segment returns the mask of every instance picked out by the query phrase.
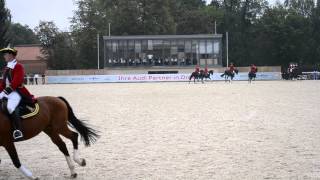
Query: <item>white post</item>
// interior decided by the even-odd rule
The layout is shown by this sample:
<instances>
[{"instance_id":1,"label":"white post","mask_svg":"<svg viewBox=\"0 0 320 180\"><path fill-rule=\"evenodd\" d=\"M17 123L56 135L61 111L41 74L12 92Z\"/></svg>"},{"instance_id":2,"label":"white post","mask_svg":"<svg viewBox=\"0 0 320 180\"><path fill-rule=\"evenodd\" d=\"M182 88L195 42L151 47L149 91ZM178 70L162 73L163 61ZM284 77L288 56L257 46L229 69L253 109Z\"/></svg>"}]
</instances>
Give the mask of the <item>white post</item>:
<instances>
[{"instance_id":1,"label":"white post","mask_svg":"<svg viewBox=\"0 0 320 180\"><path fill-rule=\"evenodd\" d=\"M109 33L108 34L110 38L111 34L111 23L109 23L108 26L109 27L108 31Z\"/></svg>"},{"instance_id":2,"label":"white post","mask_svg":"<svg viewBox=\"0 0 320 180\"><path fill-rule=\"evenodd\" d=\"M216 21L215 22L215 34L217 34Z\"/></svg>"},{"instance_id":3,"label":"white post","mask_svg":"<svg viewBox=\"0 0 320 180\"><path fill-rule=\"evenodd\" d=\"M100 64L99 66L100 60L99 53L100 55L99 51L99 47L100 49L99 44L99 32L97 35L97 68L100 69Z\"/></svg>"},{"instance_id":4,"label":"white post","mask_svg":"<svg viewBox=\"0 0 320 180\"><path fill-rule=\"evenodd\" d=\"M228 32L226 32L226 56L227 62L226 66L228 67L229 63L228 54Z\"/></svg>"}]
</instances>

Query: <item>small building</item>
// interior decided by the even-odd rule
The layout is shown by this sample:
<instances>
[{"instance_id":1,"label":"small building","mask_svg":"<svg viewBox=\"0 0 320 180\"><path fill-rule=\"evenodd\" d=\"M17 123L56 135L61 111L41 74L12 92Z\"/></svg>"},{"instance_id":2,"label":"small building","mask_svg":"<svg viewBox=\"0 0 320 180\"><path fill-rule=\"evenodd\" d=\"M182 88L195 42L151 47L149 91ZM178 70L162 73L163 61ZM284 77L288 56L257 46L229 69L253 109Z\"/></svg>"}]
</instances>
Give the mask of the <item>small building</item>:
<instances>
[{"instance_id":1,"label":"small building","mask_svg":"<svg viewBox=\"0 0 320 180\"><path fill-rule=\"evenodd\" d=\"M171 67L179 68L194 67L194 65L217 67L222 67L222 34L196 34L194 35L150 35L128 36L104 36L104 62L105 68L134 67L146 68Z\"/></svg>"},{"instance_id":2,"label":"small building","mask_svg":"<svg viewBox=\"0 0 320 180\"><path fill-rule=\"evenodd\" d=\"M41 48L42 48L40 44L32 44L30 45L18 45L14 47L18 52L17 56L17 60L22 64L23 64L25 71L26 74L45 74L45 73L47 69L47 63L45 59L43 58L44 56L41 52Z\"/></svg>"}]
</instances>

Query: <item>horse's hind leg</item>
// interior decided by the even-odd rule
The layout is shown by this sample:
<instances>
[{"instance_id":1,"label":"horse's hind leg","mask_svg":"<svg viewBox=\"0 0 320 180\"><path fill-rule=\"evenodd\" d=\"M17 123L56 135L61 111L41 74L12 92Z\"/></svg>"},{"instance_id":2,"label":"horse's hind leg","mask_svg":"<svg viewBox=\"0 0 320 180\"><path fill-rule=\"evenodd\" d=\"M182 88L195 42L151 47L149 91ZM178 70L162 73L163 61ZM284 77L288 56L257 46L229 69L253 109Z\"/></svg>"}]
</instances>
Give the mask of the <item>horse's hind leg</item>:
<instances>
[{"instance_id":1,"label":"horse's hind leg","mask_svg":"<svg viewBox=\"0 0 320 180\"><path fill-rule=\"evenodd\" d=\"M60 134L67 138L71 140L73 145L74 150L74 154L73 158L75 162L81 166L86 166L86 162L85 159L81 158L79 158L78 151L78 136L79 136L77 132L71 131L67 126L61 130Z\"/></svg>"},{"instance_id":2,"label":"horse's hind leg","mask_svg":"<svg viewBox=\"0 0 320 180\"><path fill-rule=\"evenodd\" d=\"M72 160L71 159L68 151L66 145L61 138L56 132L50 131L44 131L51 139L53 143L57 145L60 151L64 154L68 165L71 172L71 176L72 178L76 178L77 177L77 173L75 171L75 166Z\"/></svg>"},{"instance_id":3,"label":"horse's hind leg","mask_svg":"<svg viewBox=\"0 0 320 180\"><path fill-rule=\"evenodd\" d=\"M9 142L5 144L4 145L4 146L10 157L15 167L21 171L26 177L32 180L38 180L38 178L34 177L33 178L32 172L25 167L21 164L15 147L13 142Z\"/></svg>"}]
</instances>

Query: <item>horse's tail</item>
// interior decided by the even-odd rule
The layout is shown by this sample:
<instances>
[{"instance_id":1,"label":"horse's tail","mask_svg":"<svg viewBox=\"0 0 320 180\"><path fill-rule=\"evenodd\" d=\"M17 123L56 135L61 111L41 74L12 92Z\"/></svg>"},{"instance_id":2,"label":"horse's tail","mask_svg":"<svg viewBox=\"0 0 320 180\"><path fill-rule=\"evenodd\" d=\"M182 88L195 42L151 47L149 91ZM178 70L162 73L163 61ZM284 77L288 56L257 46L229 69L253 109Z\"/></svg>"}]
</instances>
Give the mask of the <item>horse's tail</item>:
<instances>
[{"instance_id":1,"label":"horse's tail","mask_svg":"<svg viewBox=\"0 0 320 180\"><path fill-rule=\"evenodd\" d=\"M79 120L75 115L70 105L66 99L62 97L57 97L60 99L65 103L68 109L68 124L75 128L80 134L81 136L81 140L83 140L85 145L85 146L89 146L96 141L99 136L97 131L89 127L88 126L87 124Z\"/></svg>"}]
</instances>

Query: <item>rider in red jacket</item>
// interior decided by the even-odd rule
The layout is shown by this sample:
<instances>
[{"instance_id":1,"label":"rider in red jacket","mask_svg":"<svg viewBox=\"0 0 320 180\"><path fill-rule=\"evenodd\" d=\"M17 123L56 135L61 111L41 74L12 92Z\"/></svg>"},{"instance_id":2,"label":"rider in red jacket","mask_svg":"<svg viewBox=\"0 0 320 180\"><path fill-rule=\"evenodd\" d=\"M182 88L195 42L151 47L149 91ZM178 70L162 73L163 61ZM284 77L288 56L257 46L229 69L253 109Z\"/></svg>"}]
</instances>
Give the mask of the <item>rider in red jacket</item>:
<instances>
[{"instance_id":1,"label":"rider in red jacket","mask_svg":"<svg viewBox=\"0 0 320 180\"><path fill-rule=\"evenodd\" d=\"M34 96L30 94L30 93L27 89L23 84L24 80L24 69L22 65L16 61L17 50L10 48L5 48L0 50L0 52L4 54L4 58L7 64L3 72L3 79L0 85L0 99L7 98L8 100L7 105L7 109L9 113L9 116L12 122L15 129L13 133L14 140L22 140L23 136L21 129L21 122L19 112L17 111L17 107L22 100L29 103L34 103L35 101Z\"/></svg>"},{"instance_id":2,"label":"rider in red jacket","mask_svg":"<svg viewBox=\"0 0 320 180\"><path fill-rule=\"evenodd\" d=\"M208 67L206 66L204 70L205 75L209 74L208 73Z\"/></svg>"},{"instance_id":3,"label":"rider in red jacket","mask_svg":"<svg viewBox=\"0 0 320 180\"><path fill-rule=\"evenodd\" d=\"M229 71L233 73L235 69L234 64L231 62L229 66Z\"/></svg>"},{"instance_id":4,"label":"rider in red jacket","mask_svg":"<svg viewBox=\"0 0 320 180\"><path fill-rule=\"evenodd\" d=\"M255 74L256 72L257 74L257 67L253 64L251 64L250 71L250 72Z\"/></svg>"},{"instance_id":5,"label":"rider in red jacket","mask_svg":"<svg viewBox=\"0 0 320 180\"><path fill-rule=\"evenodd\" d=\"M199 73L200 72L200 68L199 65L196 65L195 72Z\"/></svg>"}]
</instances>

